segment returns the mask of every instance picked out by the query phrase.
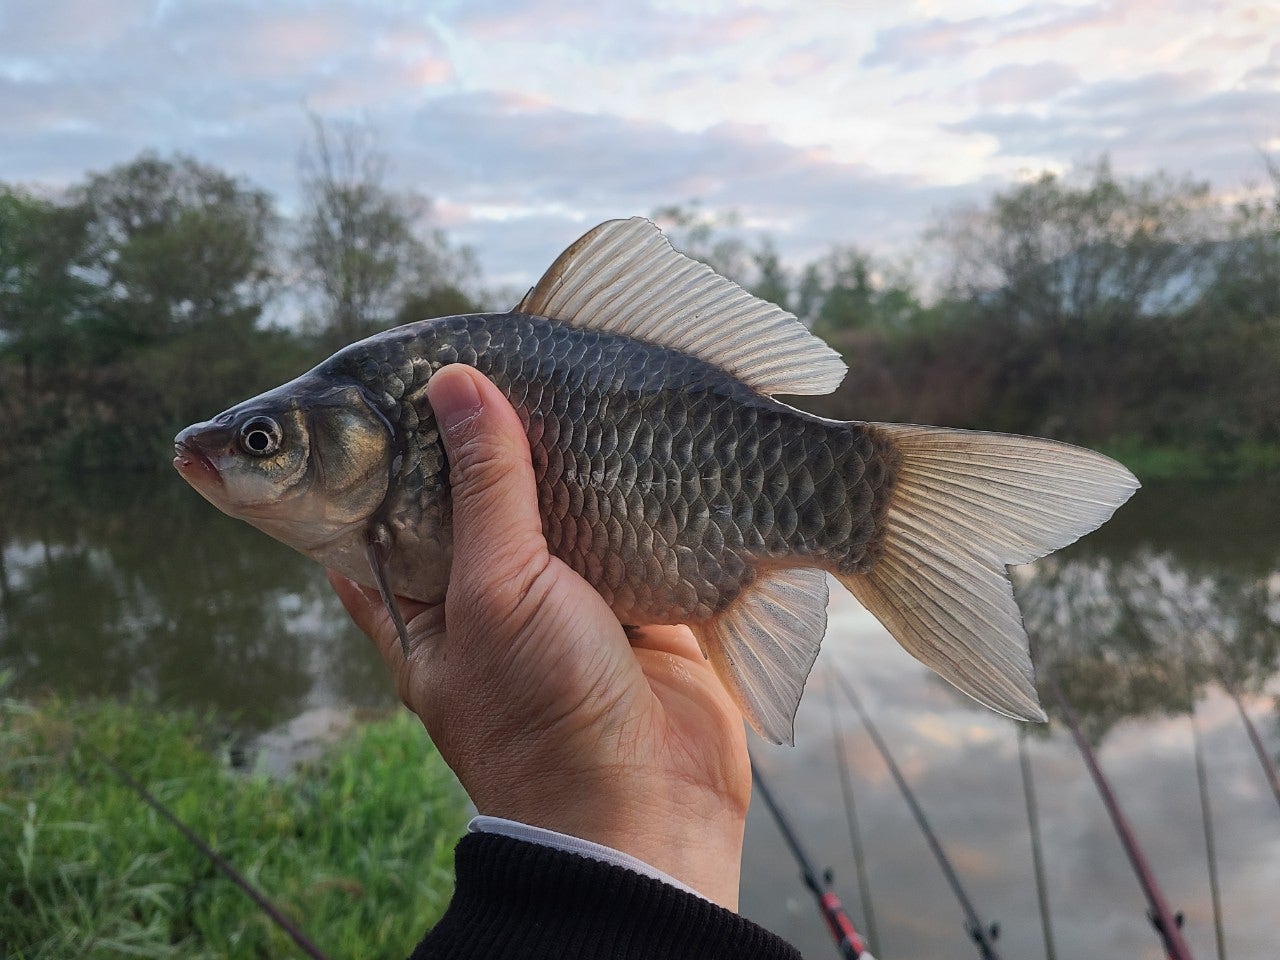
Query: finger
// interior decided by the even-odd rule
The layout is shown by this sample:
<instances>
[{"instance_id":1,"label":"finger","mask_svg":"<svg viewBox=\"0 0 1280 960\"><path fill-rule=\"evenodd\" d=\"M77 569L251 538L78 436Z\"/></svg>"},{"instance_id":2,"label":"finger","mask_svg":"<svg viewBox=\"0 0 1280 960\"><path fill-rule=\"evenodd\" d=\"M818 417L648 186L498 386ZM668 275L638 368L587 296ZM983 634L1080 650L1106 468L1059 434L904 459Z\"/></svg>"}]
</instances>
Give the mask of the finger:
<instances>
[{"instance_id":1,"label":"finger","mask_svg":"<svg viewBox=\"0 0 1280 960\"><path fill-rule=\"evenodd\" d=\"M428 380L428 397L439 426L449 462L453 517L453 551L451 584L459 583L510 612L528 592L530 582L545 568L548 557L538 506L534 476L525 429L504 395L484 376L468 366L456 364L441 369Z\"/></svg>"},{"instance_id":2,"label":"finger","mask_svg":"<svg viewBox=\"0 0 1280 960\"><path fill-rule=\"evenodd\" d=\"M628 628L628 635L632 646L637 649L647 649L670 654L700 663L705 659L691 629L683 625L646 625Z\"/></svg>"}]
</instances>

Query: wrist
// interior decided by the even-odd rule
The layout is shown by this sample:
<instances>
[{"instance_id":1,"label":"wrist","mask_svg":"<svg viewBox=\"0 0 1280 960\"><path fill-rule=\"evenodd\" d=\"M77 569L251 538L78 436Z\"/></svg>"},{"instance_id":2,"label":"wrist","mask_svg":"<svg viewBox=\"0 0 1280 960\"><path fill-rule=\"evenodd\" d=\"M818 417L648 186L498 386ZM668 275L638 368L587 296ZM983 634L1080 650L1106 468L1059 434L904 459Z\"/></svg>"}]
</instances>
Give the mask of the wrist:
<instances>
[{"instance_id":1,"label":"wrist","mask_svg":"<svg viewBox=\"0 0 1280 960\"><path fill-rule=\"evenodd\" d=\"M628 870L661 882L703 900L707 898L678 879L635 857L611 847L573 836L515 821L481 814L473 817L467 826L467 832L489 834L521 841L588 858Z\"/></svg>"},{"instance_id":2,"label":"wrist","mask_svg":"<svg viewBox=\"0 0 1280 960\"><path fill-rule=\"evenodd\" d=\"M735 911L737 907L746 811L745 804L724 803L722 797L708 798L703 790L691 789L678 796L661 796L652 782L624 791L585 790L566 785L553 796L524 793L475 800L480 815L500 818L596 844L631 857L708 900Z\"/></svg>"}]
</instances>

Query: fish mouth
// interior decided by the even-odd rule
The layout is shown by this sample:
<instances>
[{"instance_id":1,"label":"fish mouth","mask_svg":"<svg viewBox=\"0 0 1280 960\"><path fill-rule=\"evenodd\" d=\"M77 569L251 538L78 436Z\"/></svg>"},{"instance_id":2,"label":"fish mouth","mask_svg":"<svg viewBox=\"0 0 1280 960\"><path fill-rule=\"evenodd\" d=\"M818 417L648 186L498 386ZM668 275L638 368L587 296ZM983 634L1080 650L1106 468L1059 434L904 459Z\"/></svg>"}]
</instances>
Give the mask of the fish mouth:
<instances>
[{"instance_id":1,"label":"fish mouth","mask_svg":"<svg viewBox=\"0 0 1280 960\"><path fill-rule=\"evenodd\" d=\"M208 456L198 449L181 441L176 441L174 446L175 454L172 462L175 468L183 478L194 485L206 484L211 482L221 486L223 481L220 473Z\"/></svg>"}]
</instances>

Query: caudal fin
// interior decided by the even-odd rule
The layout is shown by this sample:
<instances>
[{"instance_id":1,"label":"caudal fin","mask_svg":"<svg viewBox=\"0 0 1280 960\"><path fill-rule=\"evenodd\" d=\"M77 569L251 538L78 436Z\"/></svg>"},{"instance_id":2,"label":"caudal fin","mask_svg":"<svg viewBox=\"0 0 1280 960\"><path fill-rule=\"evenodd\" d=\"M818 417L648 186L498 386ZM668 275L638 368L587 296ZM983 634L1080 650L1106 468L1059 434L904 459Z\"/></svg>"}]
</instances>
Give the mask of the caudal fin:
<instances>
[{"instance_id":1,"label":"caudal fin","mask_svg":"<svg viewBox=\"0 0 1280 960\"><path fill-rule=\"evenodd\" d=\"M1052 441L1010 435L910 425L873 424L893 439L902 458L885 521L884 552L869 572L839 579L910 653L969 696L1000 713L1023 720L1045 720L1035 689L1026 636L1006 566L1031 561L1069 544L1101 525L1140 485L1121 464L1096 452Z\"/></svg>"}]
</instances>

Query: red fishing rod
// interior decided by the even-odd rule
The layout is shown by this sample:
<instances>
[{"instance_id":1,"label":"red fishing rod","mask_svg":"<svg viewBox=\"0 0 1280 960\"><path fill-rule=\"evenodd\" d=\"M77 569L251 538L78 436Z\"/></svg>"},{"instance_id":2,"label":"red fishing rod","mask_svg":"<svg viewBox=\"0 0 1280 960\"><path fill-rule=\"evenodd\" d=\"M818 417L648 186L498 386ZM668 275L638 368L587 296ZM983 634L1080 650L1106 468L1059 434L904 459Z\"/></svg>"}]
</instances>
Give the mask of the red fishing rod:
<instances>
[{"instance_id":1,"label":"red fishing rod","mask_svg":"<svg viewBox=\"0 0 1280 960\"><path fill-rule=\"evenodd\" d=\"M1148 916L1160 937L1170 960L1193 960L1181 933L1181 917L1172 912L1139 845L1135 834L1123 812L1090 744L1084 734L1075 713L1051 670L1041 666L1040 671L1042 679L1059 704L1065 721L1093 779L1149 904Z\"/></svg>"},{"instance_id":2,"label":"red fishing rod","mask_svg":"<svg viewBox=\"0 0 1280 960\"><path fill-rule=\"evenodd\" d=\"M994 943L999 929L997 924L986 925L978 915L957 874L900 769L893 758L885 742L849 682L838 670L832 669L832 674L855 709L924 835L965 915L967 932L978 948L983 960L1001 960Z\"/></svg>"},{"instance_id":3,"label":"red fishing rod","mask_svg":"<svg viewBox=\"0 0 1280 960\"><path fill-rule=\"evenodd\" d=\"M832 888L831 870L824 871L820 878L789 822L778 805L752 757L751 762L752 777L757 791L769 809L783 836L800 866L804 883L814 895L832 936L844 960L875 960L865 945Z\"/></svg>"}]
</instances>

